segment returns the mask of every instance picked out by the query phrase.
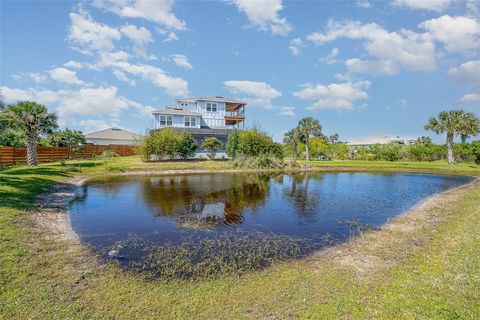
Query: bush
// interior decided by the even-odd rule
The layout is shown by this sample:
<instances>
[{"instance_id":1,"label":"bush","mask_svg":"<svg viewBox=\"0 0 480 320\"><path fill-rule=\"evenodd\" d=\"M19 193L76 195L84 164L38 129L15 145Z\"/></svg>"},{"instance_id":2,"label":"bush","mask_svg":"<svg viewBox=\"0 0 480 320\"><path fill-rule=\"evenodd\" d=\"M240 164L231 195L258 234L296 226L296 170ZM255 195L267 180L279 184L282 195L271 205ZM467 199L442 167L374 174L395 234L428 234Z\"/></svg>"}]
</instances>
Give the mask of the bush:
<instances>
[{"instance_id":1,"label":"bush","mask_svg":"<svg viewBox=\"0 0 480 320\"><path fill-rule=\"evenodd\" d=\"M235 158L237 156L238 148L240 141L240 134L238 130L233 130L228 136L226 147L226 151L227 155L231 158Z\"/></svg>"},{"instance_id":2,"label":"bush","mask_svg":"<svg viewBox=\"0 0 480 320\"><path fill-rule=\"evenodd\" d=\"M180 138L177 146L177 150L178 154L182 159L186 159L194 157L197 147L196 143L191 134L187 132L183 132L180 136Z\"/></svg>"},{"instance_id":3,"label":"bush","mask_svg":"<svg viewBox=\"0 0 480 320\"><path fill-rule=\"evenodd\" d=\"M172 128L166 128L159 131L151 131L140 143L138 148L141 155L144 161L152 160L152 156L158 157L158 161L166 158L170 159L174 159L176 157L179 143L181 139L180 134L175 132Z\"/></svg>"},{"instance_id":4,"label":"bush","mask_svg":"<svg viewBox=\"0 0 480 320\"><path fill-rule=\"evenodd\" d=\"M215 158L217 151L221 149L222 145L222 144L217 138L213 137L210 137L205 139L202 143L201 147L203 150L207 152L207 156L212 160Z\"/></svg>"},{"instance_id":5,"label":"bush","mask_svg":"<svg viewBox=\"0 0 480 320\"><path fill-rule=\"evenodd\" d=\"M260 155L256 157L238 157L234 159L232 163L234 168L258 169L281 169L285 167L285 163L279 158L273 157L266 155Z\"/></svg>"}]
</instances>

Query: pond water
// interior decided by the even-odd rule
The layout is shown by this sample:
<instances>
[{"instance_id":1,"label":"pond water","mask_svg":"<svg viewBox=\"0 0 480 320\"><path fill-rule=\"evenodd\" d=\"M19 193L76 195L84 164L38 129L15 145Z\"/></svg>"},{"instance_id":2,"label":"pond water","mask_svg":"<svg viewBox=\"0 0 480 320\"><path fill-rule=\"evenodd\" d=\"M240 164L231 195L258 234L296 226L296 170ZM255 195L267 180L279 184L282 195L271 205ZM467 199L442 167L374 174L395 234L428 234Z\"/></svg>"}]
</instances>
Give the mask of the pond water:
<instances>
[{"instance_id":1,"label":"pond water","mask_svg":"<svg viewBox=\"0 0 480 320\"><path fill-rule=\"evenodd\" d=\"M390 219L408 210L429 196L471 181L470 177L399 173L373 173L310 172L290 174L256 174L234 173L162 176L119 176L89 183L77 190L76 196L70 205L70 215L72 226L82 240L106 256L114 258L126 265L132 261L140 261L148 256L156 245L168 244L170 249L188 242L189 247L201 251L205 248L227 255L236 250L234 245L224 249L214 248L202 241L220 239L222 246L227 240L235 244L241 243L244 251L255 250L255 243L266 244L261 238L268 239L269 247L278 240L294 240L295 246L279 255L283 258L304 254L330 244L345 241L365 229L379 227ZM211 255L203 257L201 253L187 259L193 260L212 259ZM278 254L268 249L265 255L270 256ZM287 241L287 247L293 243ZM162 256L162 260L171 258Z\"/></svg>"}]
</instances>

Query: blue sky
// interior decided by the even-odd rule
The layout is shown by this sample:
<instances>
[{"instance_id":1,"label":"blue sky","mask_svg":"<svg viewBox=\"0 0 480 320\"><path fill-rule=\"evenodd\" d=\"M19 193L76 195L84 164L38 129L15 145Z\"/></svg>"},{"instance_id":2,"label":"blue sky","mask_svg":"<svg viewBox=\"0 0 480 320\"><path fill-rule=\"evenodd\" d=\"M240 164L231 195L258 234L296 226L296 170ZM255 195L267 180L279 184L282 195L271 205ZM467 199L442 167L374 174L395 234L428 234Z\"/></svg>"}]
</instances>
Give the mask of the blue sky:
<instances>
[{"instance_id":1,"label":"blue sky","mask_svg":"<svg viewBox=\"0 0 480 320\"><path fill-rule=\"evenodd\" d=\"M151 111L172 103L176 97L220 95L247 100L247 125L258 125L278 140L303 117L312 116L320 120L325 134L339 133L343 140L383 135L414 137L425 134L423 127L429 117L445 109L460 108L480 116L480 1L443 0L431 1L410 0L378 1L244 1L145 1L135 0L107 1L97 0L81 2L55 1L1 1L0 85L4 100L10 103L27 99L40 102L59 115L61 125L87 132L112 126L117 126L142 133L152 126Z\"/></svg>"}]
</instances>

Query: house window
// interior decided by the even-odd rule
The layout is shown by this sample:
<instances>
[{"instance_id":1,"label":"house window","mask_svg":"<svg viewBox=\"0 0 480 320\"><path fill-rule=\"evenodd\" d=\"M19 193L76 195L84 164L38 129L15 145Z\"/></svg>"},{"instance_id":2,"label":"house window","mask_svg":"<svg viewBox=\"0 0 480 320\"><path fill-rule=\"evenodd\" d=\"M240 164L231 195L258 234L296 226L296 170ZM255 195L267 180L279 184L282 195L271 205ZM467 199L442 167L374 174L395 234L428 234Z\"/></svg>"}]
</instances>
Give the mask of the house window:
<instances>
[{"instance_id":1,"label":"house window","mask_svg":"<svg viewBox=\"0 0 480 320\"><path fill-rule=\"evenodd\" d=\"M206 111L209 112L217 112L217 105L218 104L214 103L207 102L206 105Z\"/></svg>"},{"instance_id":2,"label":"house window","mask_svg":"<svg viewBox=\"0 0 480 320\"><path fill-rule=\"evenodd\" d=\"M180 105L182 107L188 107L188 103L184 102L181 102Z\"/></svg>"},{"instance_id":3,"label":"house window","mask_svg":"<svg viewBox=\"0 0 480 320\"><path fill-rule=\"evenodd\" d=\"M172 126L173 123L173 119L171 115L160 115L159 118L160 126Z\"/></svg>"},{"instance_id":4,"label":"house window","mask_svg":"<svg viewBox=\"0 0 480 320\"><path fill-rule=\"evenodd\" d=\"M196 127L196 117L192 116L186 116L184 117L185 119L184 123L185 127Z\"/></svg>"}]
</instances>

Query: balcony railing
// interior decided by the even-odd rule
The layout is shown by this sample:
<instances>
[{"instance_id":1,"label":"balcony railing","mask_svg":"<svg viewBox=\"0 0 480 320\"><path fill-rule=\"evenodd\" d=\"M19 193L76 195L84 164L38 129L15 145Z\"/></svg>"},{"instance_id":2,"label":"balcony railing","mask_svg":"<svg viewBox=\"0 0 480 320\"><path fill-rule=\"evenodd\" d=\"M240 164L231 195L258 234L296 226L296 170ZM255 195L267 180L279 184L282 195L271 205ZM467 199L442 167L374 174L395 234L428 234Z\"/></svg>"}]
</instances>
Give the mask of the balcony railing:
<instances>
[{"instance_id":1,"label":"balcony railing","mask_svg":"<svg viewBox=\"0 0 480 320\"><path fill-rule=\"evenodd\" d=\"M239 111L238 109L237 111L229 112L225 112L225 116L231 116L235 117L239 116L240 117L244 117L245 114L243 110Z\"/></svg>"}]
</instances>

